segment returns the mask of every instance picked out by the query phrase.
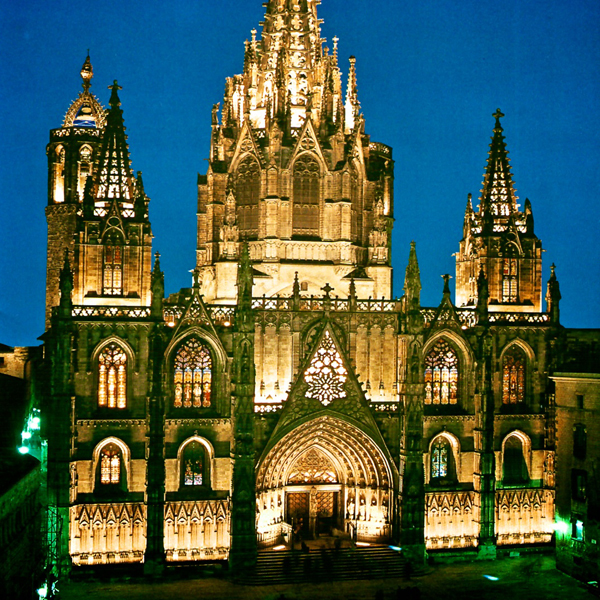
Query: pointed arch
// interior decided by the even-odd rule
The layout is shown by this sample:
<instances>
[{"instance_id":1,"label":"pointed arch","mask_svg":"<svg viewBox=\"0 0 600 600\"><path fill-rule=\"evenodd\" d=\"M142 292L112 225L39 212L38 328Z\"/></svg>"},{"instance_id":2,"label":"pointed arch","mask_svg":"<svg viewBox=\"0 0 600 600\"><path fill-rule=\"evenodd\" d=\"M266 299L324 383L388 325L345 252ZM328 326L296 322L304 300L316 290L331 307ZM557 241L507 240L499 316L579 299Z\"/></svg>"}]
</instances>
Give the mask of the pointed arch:
<instances>
[{"instance_id":1,"label":"pointed arch","mask_svg":"<svg viewBox=\"0 0 600 600\"><path fill-rule=\"evenodd\" d=\"M130 463L131 457L129 447L121 439L111 436L102 440L95 446L92 456L92 470L90 480L95 482L94 488L97 490L108 489L119 489L125 491L130 490Z\"/></svg>"},{"instance_id":2,"label":"pointed arch","mask_svg":"<svg viewBox=\"0 0 600 600\"><path fill-rule=\"evenodd\" d=\"M241 159L237 165L235 171L233 185L236 202L236 213L239 230L242 237L248 239L253 239L258 236L259 206L261 191L261 172L258 159L252 154L246 154Z\"/></svg>"},{"instance_id":3,"label":"pointed arch","mask_svg":"<svg viewBox=\"0 0 600 600\"><path fill-rule=\"evenodd\" d=\"M501 290L503 303L517 303L519 300L519 262L518 258L520 253L518 247L512 242L507 244L504 250L502 260L502 272Z\"/></svg>"},{"instance_id":4,"label":"pointed arch","mask_svg":"<svg viewBox=\"0 0 600 600\"><path fill-rule=\"evenodd\" d=\"M459 398L459 387L460 365L458 353L451 343L444 338L439 338L426 353L424 358L425 368L425 404L434 405L457 405Z\"/></svg>"},{"instance_id":5,"label":"pointed arch","mask_svg":"<svg viewBox=\"0 0 600 600\"><path fill-rule=\"evenodd\" d=\"M449 483L461 480L461 445L458 437L451 433L445 430L438 433L432 437L429 443L428 452L425 456L425 469L426 479L429 483L441 482ZM446 447L446 453L445 458L439 448L436 456L436 445L441 441ZM444 470L435 471L434 464L439 467L444 466Z\"/></svg>"},{"instance_id":6,"label":"pointed arch","mask_svg":"<svg viewBox=\"0 0 600 600\"><path fill-rule=\"evenodd\" d=\"M520 404L526 401L527 387L527 367L528 359L527 354L524 348L525 344L521 343L515 341L505 347L501 356L502 372L502 403L505 405Z\"/></svg>"},{"instance_id":7,"label":"pointed arch","mask_svg":"<svg viewBox=\"0 0 600 600\"><path fill-rule=\"evenodd\" d=\"M184 440L178 449L177 456L177 480L179 483L179 489L193 489L199 487L205 488L210 487L211 475L211 462L214 457L214 449L211 443L207 439L197 435L194 435Z\"/></svg>"},{"instance_id":8,"label":"pointed arch","mask_svg":"<svg viewBox=\"0 0 600 600\"><path fill-rule=\"evenodd\" d=\"M291 167L292 181L292 198L293 208L292 221L293 235L312 237L318 237L320 233L320 211L321 189L321 161L313 152L304 152L297 155Z\"/></svg>"},{"instance_id":9,"label":"pointed arch","mask_svg":"<svg viewBox=\"0 0 600 600\"><path fill-rule=\"evenodd\" d=\"M111 336L98 344L92 353L92 363L97 374L96 383L96 399L98 408L117 409L127 409L129 394L129 379L133 362L134 353L130 345L123 340L115 336Z\"/></svg>"},{"instance_id":10,"label":"pointed arch","mask_svg":"<svg viewBox=\"0 0 600 600\"><path fill-rule=\"evenodd\" d=\"M531 468L532 450L531 439L527 434L520 430L513 430L504 437L501 447L501 458L499 467L501 475L501 480L504 485L522 485L527 483L531 477Z\"/></svg>"},{"instance_id":11,"label":"pointed arch","mask_svg":"<svg viewBox=\"0 0 600 600\"><path fill-rule=\"evenodd\" d=\"M212 404L213 357L208 346L197 335L189 335L184 338L174 351L172 363L173 375L173 387L174 391L173 406L177 408L209 408Z\"/></svg>"}]
</instances>

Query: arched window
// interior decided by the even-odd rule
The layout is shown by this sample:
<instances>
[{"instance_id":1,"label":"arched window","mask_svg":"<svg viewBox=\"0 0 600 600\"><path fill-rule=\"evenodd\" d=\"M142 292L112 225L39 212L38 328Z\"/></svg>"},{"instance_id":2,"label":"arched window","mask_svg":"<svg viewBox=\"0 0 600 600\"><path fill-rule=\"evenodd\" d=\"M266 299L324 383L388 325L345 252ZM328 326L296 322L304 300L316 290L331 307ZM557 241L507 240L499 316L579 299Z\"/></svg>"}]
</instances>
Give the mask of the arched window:
<instances>
[{"instance_id":1,"label":"arched window","mask_svg":"<svg viewBox=\"0 0 600 600\"><path fill-rule=\"evenodd\" d=\"M184 446L181 458L182 486L201 486L206 484L205 472L206 452L203 444L197 441L191 441Z\"/></svg>"},{"instance_id":2,"label":"arched window","mask_svg":"<svg viewBox=\"0 0 600 600\"><path fill-rule=\"evenodd\" d=\"M121 467L122 463L122 456L120 448L115 443L109 443L100 450L99 467L99 481L102 486L115 486L121 484L121 479L122 471Z\"/></svg>"},{"instance_id":3,"label":"arched window","mask_svg":"<svg viewBox=\"0 0 600 600\"><path fill-rule=\"evenodd\" d=\"M516 346L512 346L504 355L503 360L503 368L502 375L503 379L502 398L504 404L514 404L524 402L525 398L525 373L526 357L524 352Z\"/></svg>"},{"instance_id":4,"label":"arched window","mask_svg":"<svg viewBox=\"0 0 600 600\"><path fill-rule=\"evenodd\" d=\"M54 169L54 203L61 203L65 201L64 177L65 159L65 150L63 146L56 146L56 156L53 167Z\"/></svg>"},{"instance_id":5,"label":"arched window","mask_svg":"<svg viewBox=\"0 0 600 600\"><path fill-rule=\"evenodd\" d=\"M293 234L314 237L319 235L319 211L320 189L320 170L318 161L309 155L302 155L295 161L293 169Z\"/></svg>"},{"instance_id":6,"label":"arched window","mask_svg":"<svg viewBox=\"0 0 600 600\"><path fill-rule=\"evenodd\" d=\"M126 405L127 356L123 349L116 343L109 343L100 353L98 359L98 406L102 407L124 409Z\"/></svg>"},{"instance_id":7,"label":"arched window","mask_svg":"<svg viewBox=\"0 0 600 600\"><path fill-rule=\"evenodd\" d=\"M503 483L506 485L520 485L528 482L529 478L528 471L524 456L522 440L516 435L511 435L505 442L504 446L503 461Z\"/></svg>"},{"instance_id":8,"label":"arched window","mask_svg":"<svg viewBox=\"0 0 600 600\"><path fill-rule=\"evenodd\" d=\"M260 171L258 163L252 156L247 156L240 163L236 171L235 186L235 195L237 206L237 218L239 230L243 238L256 238L258 235L258 216L260 193Z\"/></svg>"},{"instance_id":9,"label":"arched window","mask_svg":"<svg viewBox=\"0 0 600 600\"><path fill-rule=\"evenodd\" d=\"M84 144L79 151L78 176L78 191L80 199L82 199L84 191L86 179L92 174L92 150L90 146Z\"/></svg>"},{"instance_id":10,"label":"arched window","mask_svg":"<svg viewBox=\"0 0 600 600\"><path fill-rule=\"evenodd\" d=\"M212 359L208 348L196 338L190 338L182 344L175 355L174 366L174 374L175 396L174 405L177 409L181 407L190 408L211 407Z\"/></svg>"},{"instance_id":11,"label":"arched window","mask_svg":"<svg viewBox=\"0 0 600 600\"><path fill-rule=\"evenodd\" d=\"M449 443L440 436L433 445L431 455L431 478L442 478L448 476L448 457L451 450Z\"/></svg>"},{"instance_id":12,"label":"arched window","mask_svg":"<svg viewBox=\"0 0 600 600\"><path fill-rule=\"evenodd\" d=\"M427 355L425 359L425 404L442 405L457 404L458 400L458 390L459 366L457 353L446 340L441 339L435 343L432 349Z\"/></svg>"}]
</instances>

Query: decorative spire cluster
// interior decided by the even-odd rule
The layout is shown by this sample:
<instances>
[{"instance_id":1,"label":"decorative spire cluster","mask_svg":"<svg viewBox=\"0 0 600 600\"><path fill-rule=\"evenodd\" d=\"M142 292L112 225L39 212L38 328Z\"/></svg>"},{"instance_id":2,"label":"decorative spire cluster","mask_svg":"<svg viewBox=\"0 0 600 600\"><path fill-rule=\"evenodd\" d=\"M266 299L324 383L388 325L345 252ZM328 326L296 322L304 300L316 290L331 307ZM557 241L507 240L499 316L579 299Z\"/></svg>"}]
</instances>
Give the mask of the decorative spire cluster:
<instances>
[{"instance_id":1,"label":"decorative spire cluster","mask_svg":"<svg viewBox=\"0 0 600 600\"><path fill-rule=\"evenodd\" d=\"M317 0L272 0L267 3L261 39L256 39L256 29L251 30L251 40L245 42L244 73L227 79L222 115L223 126L241 126L246 117L250 119L253 128L265 129L273 118L287 118L292 129L301 127L309 111L315 123L326 122L333 127L343 126L344 116L352 121L346 124L346 129L352 129L360 107L356 95L355 58L350 59L349 85L345 112L343 103L341 78L338 66L338 37L333 38L333 54L329 55L320 32L320 21L317 16Z\"/></svg>"},{"instance_id":2,"label":"decorative spire cluster","mask_svg":"<svg viewBox=\"0 0 600 600\"><path fill-rule=\"evenodd\" d=\"M75 127L98 128L104 127L106 118L106 111L95 96L90 92L91 82L93 75L93 70L88 49L88 53L80 72L83 90L69 108L65 116L63 123L63 127Z\"/></svg>"}]
</instances>

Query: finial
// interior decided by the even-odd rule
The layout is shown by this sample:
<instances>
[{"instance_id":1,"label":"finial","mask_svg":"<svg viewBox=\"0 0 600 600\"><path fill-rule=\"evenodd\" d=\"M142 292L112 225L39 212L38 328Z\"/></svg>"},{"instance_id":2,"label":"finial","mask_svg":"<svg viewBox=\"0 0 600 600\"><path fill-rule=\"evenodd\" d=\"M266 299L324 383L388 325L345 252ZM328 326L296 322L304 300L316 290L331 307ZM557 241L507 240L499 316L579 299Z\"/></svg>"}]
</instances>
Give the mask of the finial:
<instances>
[{"instance_id":1,"label":"finial","mask_svg":"<svg viewBox=\"0 0 600 600\"><path fill-rule=\"evenodd\" d=\"M155 256L154 270L159 270L160 268L160 253L157 251L156 250L154 257Z\"/></svg>"},{"instance_id":2,"label":"finial","mask_svg":"<svg viewBox=\"0 0 600 600\"><path fill-rule=\"evenodd\" d=\"M80 75L83 81L82 87L84 88L84 92L88 92L91 85L91 80L93 76L93 69L91 63L88 49L87 55L81 70Z\"/></svg>"},{"instance_id":3,"label":"finial","mask_svg":"<svg viewBox=\"0 0 600 600\"><path fill-rule=\"evenodd\" d=\"M330 286L328 282L321 288L325 293L324 297L326 298L330 298L330 292L333 291L334 288Z\"/></svg>"},{"instance_id":4,"label":"finial","mask_svg":"<svg viewBox=\"0 0 600 600\"><path fill-rule=\"evenodd\" d=\"M498 107L496 111L492 116L497 120L495 121L499 121L500 119L501 118L505 116Z\"/></svg>"},{"instance_id":5,"label":"finial","mask_svg":"<svg viewBox=\"0 0 600 600\"><path fill-rule=\"evenodd\" d=\"M122 87L118 85L116 78L112 85L107 88L112 90L112 91L109 103L111 107L118 107L121 105L120 100L118 96L118 90L122 90Z\"/></svg>"},{"instance_id":6,"label":"finial","mask_svg":"<svg viewBox=\"0 0 600 600\"><path fill-rule=\"evenodd\" d=\"M551 276L552 278L556 278L555 272L556 268L556 266L553 262L550 267L551 272Z\"/></svg>"},{"instance_id":7,"label":"finial","mask_svg":"<svg viewBox=\"0 0 600 600\"><path fill-rule=\"evenodd\" d=\"M450 295L450 291L449 282L451 278L452 278L450 274L443 274L442 277L444 281L444 285L443 292L444 295Z\"/></svg>"}]
</instances>

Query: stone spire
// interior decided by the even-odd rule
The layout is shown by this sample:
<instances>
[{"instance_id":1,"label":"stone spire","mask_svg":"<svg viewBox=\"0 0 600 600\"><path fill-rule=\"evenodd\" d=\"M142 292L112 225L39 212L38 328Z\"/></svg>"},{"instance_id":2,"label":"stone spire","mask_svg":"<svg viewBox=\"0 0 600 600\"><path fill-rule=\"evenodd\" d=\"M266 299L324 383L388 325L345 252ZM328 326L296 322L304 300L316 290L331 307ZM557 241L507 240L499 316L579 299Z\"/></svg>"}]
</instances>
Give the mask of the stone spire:
<instances>
[{"instance_id":1,"label":"stone spire","mask_svg":"<svg viewBox=\"0 0 600 600\"><path fill-rule=\"evenodd\" d=\"M358 100L356 73L355 64L356 66L356 58L352 55L349 59L349 69L347 86L346 90L345 113L345 121L346 133L350 133L354 129L358 122L358 117L360 108L360 104Z\"/></svg>"},{"instance_id":2,"label":"stone spire","mask_svg":"<svg viewBox=\"0 0 600 600\"><path fill-rule=\"evenodd\" d=\"M557 324L559 323L560 310L559 309L559 303L561 299L561 295L558 280L555 272L556 268L555 264L551 264L551 275L547 283L547 290L545 298L546 299L547 307L546 311L550 316L552 323Z\"/></svg>"},{"instance_id":3,"label":"stone spire","mask_svg":"<svg viewBox=\"0 0 600 600\"><path fill-rule=\"evenodd\" d=\"M82 78L83 82L82 86L85 93L89 92L89 88L91 87L91 80L93 77L93 68L90 61L89 50L88 51L87 56L82 67L80 74Z\"/></svg>"},{"instance_id":4,"label":"stone spire","mask_svg":"<svg viewBox=\"0 0 600 600\"><path fill-rule=\"evenodd\" d=\"M420 304L420 293L421 289L420 272L416 251L416 244L412 240L410 248L408 264L406 271L404 285L404 289L407 307L406 305L406 310L414 310L419 308Z\"/></svg>"},{"instance_id":5,"label":"stone spire","mask_svg":"<svg viewBox=\"0 0 600 600\"><path fill-rule=\"evenodd\" d=\"M106 128L98 162L96 201L110 202L114 200L129 204L133 201L133 176L130 165L129 151L118 90L122 89L115 80L112 86L108 86L111 92ZM123 216L133 216L133 209L130 215L123 214Z\"/></svg>"},{"instance_id":6,"label":"stone spire","mask_svg":"<svg viewBox=\"0 0 600 600\"><path fill-rule=\"evenodd\" d=\"M486 167L484 174L483 188L481 192L480 203L480 214L492 220L498 217L508 217L518 210L516 202L517 198L512 179L511 168L500 118L505 116L498 108L493 115L496 119Z\"/></svg>"}]
</instances>

